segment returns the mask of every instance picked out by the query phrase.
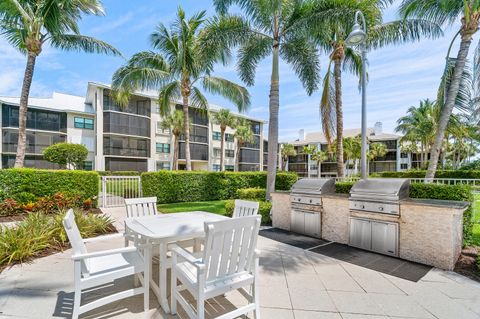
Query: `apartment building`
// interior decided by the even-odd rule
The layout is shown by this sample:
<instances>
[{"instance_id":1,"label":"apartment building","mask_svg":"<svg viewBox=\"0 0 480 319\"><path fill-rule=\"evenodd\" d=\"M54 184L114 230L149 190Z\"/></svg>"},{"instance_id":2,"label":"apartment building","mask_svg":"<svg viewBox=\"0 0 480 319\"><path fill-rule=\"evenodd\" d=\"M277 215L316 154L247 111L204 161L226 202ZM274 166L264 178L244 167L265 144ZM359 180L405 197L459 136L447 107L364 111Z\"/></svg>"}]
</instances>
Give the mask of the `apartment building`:
<instances>
[{"instance_id":1,"label":"apartment building","mask_svg":"<svg viewBox=\"0 0 480 319\"><path fill-rule=\"evenodd\" d=\"M410 154L405 154L400 151L400 135L384 133L382 127L382 123L377 122L374 127L367 129L367 138L369 142L378 142L387 145L387 152L385 156L376 158L369 162L369 167L370 173L388 171L399 171L411 169L414 162L414 157ZM297 172L299 176L306 177L317 177L318 173L317 163L311 160L309 155L305 154L303 150L305 146L315 146L323 151L327 152L328 146L326 138L322 132L305 133L305 130L300 130L298 139L289 143L294 145L297 155L289 157L287 170ZM332 177L337 175L336 171L337 165L333 158L321 163L321 177ZM344 137L354 137L361 134L361 129L348 129L343 131ZM345 167L346 174L357 174L360 168L351 163Z\"/></svg>"},{"instance_id":2,"label":"apartment building","mask_svg":"<svg viewBox=\"0 0 480 319\"><path fill-rule=\"evenodd\" d=\"M90 151L84 169L116 171L134 170L139 171L153 171L172 168L173 155L176 147L173 143L173 136L170 131L161 129L160 124L162 120L156 101L158 97L154 94L146 93L134 94L127 107L120 108L110 95L111 89L109 85L90 82L87 88L86 98L56 93L49 99L30 98L27 125L27 137L28 143L25 167L56 168L53 164L42 159L42 152L45 147L60 142L66 142L84 144ZM220 170L220 127L214 123L208 115L201 110L190 108L191 131L190 136L190 150L193 170ZM228 127L225 138L225 164L227 170L234 170L235 156L239 155L239 171L256 171L263 169L263 121L237 114L251 122L256 142L246 145L237 152L237 145L233 129ZM2 156L2 168L13 167L18 136L18 112L19 98L0 97L2 137L0 152ZM179 169L185 168L185 143L181 135L179 146ZM217 112L220 107L212 105L209 113ZM181 108L180 104L172 107Z\"/></svg>"}]
</instances>

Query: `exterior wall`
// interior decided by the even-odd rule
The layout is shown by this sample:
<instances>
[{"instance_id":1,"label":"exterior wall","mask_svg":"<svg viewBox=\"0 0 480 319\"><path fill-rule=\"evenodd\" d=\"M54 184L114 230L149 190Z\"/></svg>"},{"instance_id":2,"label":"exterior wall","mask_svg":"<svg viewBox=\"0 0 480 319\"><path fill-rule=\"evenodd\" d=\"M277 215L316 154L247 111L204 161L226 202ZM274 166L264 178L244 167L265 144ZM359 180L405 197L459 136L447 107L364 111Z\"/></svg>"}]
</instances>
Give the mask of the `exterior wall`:
<instances>
[{"instance_id":1,"label":"exterior wall","mask_svg":"<svg viewBox=\"0 0 480 319\"><path fill-rule=\"evenodd\" d=\"M105 171L105 159L103 153L103 89L97 88L96 90L94 102L95 103L94 108L96 112L95 130L96 132L96 147L95 164L94 169L100 171Z\"/></svg>"},{"instance_id":2,"label":"exterior wall","mask_svg":"<svg viewBox=\"0 0 480 319\"><path fill-rule=\"evenodd\" d=\"M87 148L89 152L86 161L95 162L95 150L96 146L95 135L96 137L95 128L96 130L95 116L93 115L71 113L67 113L67 143L82 144ZM85 129L75 128L74 121L75 117L78 117L92 119L94 120L94 129ZM92 168L95 169L95 167Z\"/></svg>"},{"instance_id":3,"label":"exterior wall","mask_svg":"<svg viewBox=\"0 0 480 319\"><path fill-rule=\"evenodd\" d=\"M338 194L323 196L322 229L322 238L331 241L347 244L349 240L349 217L356 217L382 221L394 222L399 224L399 254L400 258L429 265L448 270L452 270L461 252L463 233L463 213L467 206L460 202L441 201L431 200L409 200L401 202L401 213L400 217L390 215L350 211L348 196ZM288 192L283 193L277 192L272 194L272 222L274 227L290 230L290 220L291 206Z\"/></svg>"}]
</instances>

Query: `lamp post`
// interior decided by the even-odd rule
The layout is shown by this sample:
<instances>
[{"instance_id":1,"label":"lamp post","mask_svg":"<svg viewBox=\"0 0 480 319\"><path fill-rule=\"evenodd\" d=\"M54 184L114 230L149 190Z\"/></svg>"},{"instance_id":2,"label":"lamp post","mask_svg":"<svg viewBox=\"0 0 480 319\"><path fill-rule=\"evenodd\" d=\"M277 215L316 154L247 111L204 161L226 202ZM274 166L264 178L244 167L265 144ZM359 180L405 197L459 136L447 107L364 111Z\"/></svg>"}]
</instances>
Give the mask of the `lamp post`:
<instances>
[{"instance_id":1,"label":"lamp post","mask_svg":"<svg viewBox=\"0 0 480 319\"><path fill-rule=\"evenodd\" d=\"M361 84L362 92L362 102L361 125L361 163L360 161L361 169L361 179L365 179L368 177L367 154L367 120L366 109L367 105L366 94L366 55L367 51L366 46L367 32L365 20L363 13L361 11L357 11L355 15L355 23L350 33L345 41L346 45L351 46L358 46L361 52L362 62ZM358 24L359 16L361 19L362 27Z\"/></svg>"}]
</instances>

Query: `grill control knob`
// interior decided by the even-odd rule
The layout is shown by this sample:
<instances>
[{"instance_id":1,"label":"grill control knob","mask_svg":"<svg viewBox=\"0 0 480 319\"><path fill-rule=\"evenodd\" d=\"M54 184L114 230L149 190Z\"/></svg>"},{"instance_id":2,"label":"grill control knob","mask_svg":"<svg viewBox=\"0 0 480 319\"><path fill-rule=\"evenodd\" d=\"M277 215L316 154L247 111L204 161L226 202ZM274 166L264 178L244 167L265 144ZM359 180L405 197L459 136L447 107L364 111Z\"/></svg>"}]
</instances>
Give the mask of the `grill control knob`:
<instances>
[{"instance_id":1,"label":"grill control knob","mask_svg":"<svg viewBox=\"0 0 480 319\"><path fill-rule=\"evenodd\" d=\"M312 199L310 199L310 203L312 203Z\"/></svg>"},{"instance_id":2,"label":"grill control knob","mask_svg":"<svg viewBox=\"0 0 480 319\"><path fill-rule=\"evenodd\" d=\"M360 205L360 208L363 209L366 207L364 205Z\"/></svg>"},{"instance_id":3,"label":"grill control knob","mask_svg":"<svg viewBox=\"0 0 480 319\"><path fill-rule=\"evenodd\" d=\"M384 208L382 207L378 207L379 212L380 211L384 211Z\"/></svg>"}]
</instances>

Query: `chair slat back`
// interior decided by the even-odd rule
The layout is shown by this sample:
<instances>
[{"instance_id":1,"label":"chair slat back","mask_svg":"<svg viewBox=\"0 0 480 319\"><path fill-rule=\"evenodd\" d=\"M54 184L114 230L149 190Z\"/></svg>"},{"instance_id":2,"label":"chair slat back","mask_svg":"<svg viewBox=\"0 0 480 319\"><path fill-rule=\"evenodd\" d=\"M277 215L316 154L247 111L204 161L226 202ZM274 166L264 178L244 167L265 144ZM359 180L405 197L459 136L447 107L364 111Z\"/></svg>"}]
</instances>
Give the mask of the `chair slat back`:
<instances>
[{"instance_id":1,"label":"chair slat back","mask_svg":"<svg viewBox=\"0 0 480 319\"><path fill-rule=\"evenodd\" d=\"M261 218L257 215L215 222L205 223L205 229L206 235L203 259L206 264L207 282L214 281L242 273L251 271L253 264L254 253L256 246Z\"/></svg>"},{"instance_id":2,"label":"chair slat back","mask_svg":"<svg viewBox=\"0 0 480 319\"><path fill-rule=\"evenodd\" d=\"M127 211L127 218L135 217L150 216L158 214L157 207L157 197L145 197L143 198L137 198L125 199L125 203Z\"/></svg>"},{"instance_id":3,"label":"chair slat back","mask_svg":"<svg viewBox=\"0 0 480 319\"><path fill-rule=\"evenodd\" d=\"M75 221L75 217L74 213L72 209L67 211L67 212L62 222L73 251L73 255L82 254L88 253L80 232L77 225ZM88 265L82 261L82 272L88 273Z\"/></svg>"},{"instance_id":4,"label":"chair slat back","mask_svg":"<svg viewBox=\"0 0 480 319\"><path fill-rule=\"evenodd\" d=\"M259 202L240 200L236 199L238 200L235 200L235 206L233 216L233 218L252 216L257 215L259 210Z\"/></svg>"}]
</instances>

